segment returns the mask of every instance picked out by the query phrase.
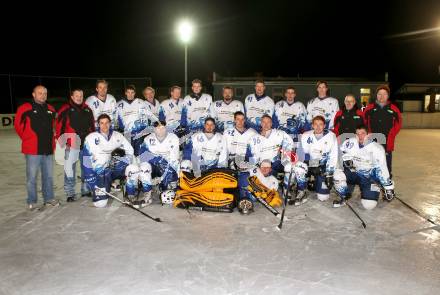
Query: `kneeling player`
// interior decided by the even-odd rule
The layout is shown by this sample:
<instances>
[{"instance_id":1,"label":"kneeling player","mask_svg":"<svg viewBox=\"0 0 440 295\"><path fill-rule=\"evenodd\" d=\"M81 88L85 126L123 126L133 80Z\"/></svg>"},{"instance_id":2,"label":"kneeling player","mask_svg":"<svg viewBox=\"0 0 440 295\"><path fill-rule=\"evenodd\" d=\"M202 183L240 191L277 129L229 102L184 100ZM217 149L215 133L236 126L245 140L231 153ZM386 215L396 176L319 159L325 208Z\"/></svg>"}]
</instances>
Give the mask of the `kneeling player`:
<instances>
[{"instance_id":1,"label":"kneeling player","mask_svg":"<svg viewBox=\"0 0 440 295\"><path fill-rule=\"evenodd\" d=\"M138 177L137 175L129 172L136 170L136 166L130 165L133 157L133 148L127 140L121 133L114 131L110 128L111 124L111 118L106 114L102 114L98 117L97 122L99 127L98 131L91 133L86 137L85 142L83 156L83 165L85 180L93 192L93 202L96 207L104 207L107 205L108 197L105 192L109 192L111 184L114 179L122 178L125 171L127 176L126 189L128 195L134 195L137 188L137 181L135 186L131 178Z\"/></svg>"},{"instance_id":2,"label":"kneeling player","mask_svg":"<svg viewBox=\"0 0 440 295\"><path fill-rule=\"evenodd\" d=\"M141 164L148 163L151 165L151 176L154 184L158 184L161 192L161 199L162 203L169 204L174 197L178 178L177 174L179 163L179 138L173 133L167 131L166 122L162 121L154 122L154 132L145 138L143 144L141 145L139 157Z\"/></svg>"},{"instance_id":3,"label":"kneeling player","mask_svg":"<svg viewBox=\"0 0 440 295\"><path fill-rule=\"evenodd\" d=\"M301 137L301 143L299 151L299 154L304 157L304 161L308 166L308 177L314 177L314 180L312 184L317 194L317 198L321 201L325 201L329 198L331 190L333 186L333 175L337 164L338 156L338 146L336 137L334 133L328 130L325 130L325 119L321 116L316 116L312 121L312 130L305 132ZM298 187L298 194L304 195L305 187Z\"/></svg>"},{"instance_id":4,"label":"kneeling player","mask_svg":"<svg viewBox=\"0 0 440 295\"><path fill-rule=\"evenodd\" d=\"M270 160L263 160L259 166L259 167L252 169L247 173L240 173L238 183L240 191L240 197L238 205L239 211L244 214L248 214L253 210L254 204L257 200L257 198L261 198L271 206L273 207L280 206L282 202L278 192L279 182L272 174L272 165Z\"/></svg>"},{"instance_id":5,"label":"kneeling player","mask_svg":"<svg viewBox=\"0 0 440 295\"><path fill-rule=\"evenodd\" d=\"M361 125L356 128L356 138L352 138L344 141L340 148L342 154L343 166L343 170L336 170L334 177L335 187L342 200L334 202L334 207L344 206L346 197L350 193L350 186L359 185L361 192L361 202L364 208L369 210L376 207L380 192L380 185L384 191L384 197L387 201L391 201L394 197L394 184L390 177L387 167L386 158L384 148L369 137L366 125Z\"/></svg>"},{"instance_id":6,"label":"kneeling player","mask_svg":"<svg viewBox=\"0 0 440 295\"><path fill-rule=\"evenodd\" d=\"M214 118L205 118L204 130L196 133L191 136L188 143L184 147L181 169L185 168L188 172L192 169L197 176L199 172L203 172L215 168L223 168L227 166L227 152L226 141L221 133L216 133L215 130L216 127Z\"/></svg>"}]
</instances>

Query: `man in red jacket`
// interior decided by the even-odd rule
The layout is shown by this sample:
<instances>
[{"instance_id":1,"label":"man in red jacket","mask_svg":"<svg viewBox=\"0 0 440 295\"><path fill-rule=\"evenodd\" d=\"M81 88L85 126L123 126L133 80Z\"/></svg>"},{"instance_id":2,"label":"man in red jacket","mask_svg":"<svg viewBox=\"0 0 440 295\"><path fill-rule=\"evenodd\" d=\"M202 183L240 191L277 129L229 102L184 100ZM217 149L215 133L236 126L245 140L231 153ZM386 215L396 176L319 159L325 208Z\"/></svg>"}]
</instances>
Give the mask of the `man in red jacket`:
<instances>
[{"instance_id":1,"label":"man in red jacket","mask_svg":"<svg viewBox=\"0 0 440 295\"><path fill-rule=\"evenodd\" d=\"M26 164L26 173L27 199L28 209L32 210L36 209L37 197L37 187L36 183L38 170L41 169L42 190L44 205L59 206L59 201L54 199L53 184L53 155L55 143L53 130L55 118L55 109L50 105L46 103L47 97L47 90L43 85L38 85L33 90L32 94L33 98L32 102L25 103L18 108L15 118L14 126L17 133L22 141L22 153L25 154Z\"/></svg>"},{"instance_id":2,"label":"man in red jacket","mask_svg":"<svg viewBox=\"0 0 440 295\"><path fill-rule=\"evenodd\" d=\"M364 117L365 123L368 127L369 133L384 134L386 142L379 142L385 147L387 164L390 175L392 170L392 153L394 149L394 141L396 136L400 130L402 125L402 118L399 109L389 101L390 89L387 85L382 85L377 88L376 92L377 98L375 102L368 105L364 111Z\"/></svg>"},{"instance_id":3,"label":"man in red jacket","mask_svg":"<svg viewBox=\"0 0 440 295\"><path fill-rule=\"evenodd\" d=\"M71 202L75 201L76 163L79 158L82 168L83 153L82 153L84 141L86 136L95 130L94 118L92 110L84 103L83 92L80 88L72 90L69 102L65 104L58 110L58 114L56 122L56 137L60 146L65 147L64 176L64 188L67 198L67 202ZM81 167L81 178L82 182L81 191L81 196L92 196L84 180L83 170Z\"/></svg>"}]
</instances>

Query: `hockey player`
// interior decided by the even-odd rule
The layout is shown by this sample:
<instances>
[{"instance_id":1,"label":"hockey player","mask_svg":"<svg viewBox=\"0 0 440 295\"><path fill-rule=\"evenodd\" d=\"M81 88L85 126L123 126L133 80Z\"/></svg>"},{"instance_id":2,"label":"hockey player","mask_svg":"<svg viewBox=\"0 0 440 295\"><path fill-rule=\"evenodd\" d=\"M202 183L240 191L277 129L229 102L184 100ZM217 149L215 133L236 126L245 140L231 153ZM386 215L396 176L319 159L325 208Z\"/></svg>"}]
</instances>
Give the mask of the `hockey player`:
<instances>
[{"instance_id":1,"label":"hockey player","mask_svg":"<svg viewBox=\"0 0 440 295\"><path fill-rule=\"evenodd\" d=\"M181 169L189 172L193 169L195 176L200 172L215 168L222 168L227 167L227 151L226 142L222 134L215 132L215 120L212 118L205 118L204 130L196 133L191 136L184 148L182 161L181 165Z\"/></svg>"},{"instance_id":2,"label":"hockey player","mask_svg":"<svg viewBox=\"0 0 440 295\"><path fill-rule=\"evenodd\" d=\"M83 97L83 91L79 89L72 90L69 102L65 104L58 110L56 122L56 137L62 146L65 146L64 179L64 190L66 194L66 198L67 202L75 202L76 163L78 159L82 162L83 149L85 138L86 136L95 130L95 126L93 114L91 110L85 103ZM82 167L80 167L82 184L81 187L81 196L88 196L91 194L89 189L84 181L84 175Z\"/></svg>"},{"instance_id":3,"label":"hockey player","mask_svg":"<svg viewBox=\"0 0 440 295\"><path fill-rule=\"evenodd\" d=\"M257 134L255 130L251 128L246 128L245 123L245 114L241 111L237 111L234 115L234 127L224 130L223 137L225 138L227 147L228 155L229 168L236 170L241 170L241 165L245 159L247 145L252 137Z\"/></svg>"},{"instance_id":4,"label":"hockey player","mask_svg":"<svg viewBox=\"0 0 440 295\"><path fill-rule=\"evenodd\" d=\"M154 88L150 87L146 87L143 91L143 95L145 99L145 102L147 106L151 112L155 117L158 117L159 115L160 104L158 100L156 99L155 98L155 92Z\"/></svg>"},{"instance_id":5,"label":"hockey player","mask_svg":"<svg viewBox=\"0 0 440 295\"><path fill-rule=\"evenodd\" d=\"M95 121L95 127L98 128L97 118L102 114L107 114L110 118L113 125L116 120L116 100L112 95L107 93L108 89L108 84L106 80L98 80L96 83L96 94L88 97L86 103L91 109L93 113Z\"/></svg>"},{"instance_id":6,"label":"hockey player","mask_svg":"<svg viewBox=\"0 0 440 295\"><path fill-rule=\"evenodd\" d=\"M243 103L237 100L233 100L233 89L229 86L225 86L222 93L223 97L223 100L219 100L214 103L214 109L215 119L217 123L217 129L220 133L229 128L233 128L234 119L234 115L237 111L244 112Z\"/></svg>"},{"instance_id":7,"label":"hockey player","mask_svg":"<svg viewBox=\"0 0 440 295\"><path fill-rule=\"evenodd\" d=\"M108 197L105 193L110 191L110 186L113 180L124 176L124 171L127 178L126 185L126 191L129 196L134 196L136 192L139 168L135 165L131 165L133 154L133 149L130 144L121 133L112 130L110 117L106 114L101 114L98 118L99 130L88 135L85 140L83 155L83 165L85 180L93 192L93 202L96 207L104 207L107 205Z\"/></svg>"},{"instance_id":8,"label":"hockey player","mask_svg":"<svg viewBox=\"0 0 440 295\"><path fill-rule=\"evenodd\" d=\"M329 130L333 129L334 118L336 114L339 110L339 103L337 99L332 97L327 96L328 89L328 85L326 81L318 81L316 85L317 87L318 96L309 101L307 105L307 129L311 129L312 119L319 115L325 118L325 128Z\"/></svg>"},{"instance_id":9,"label":"hockey player","mask_svg":"<svg viewBox=\"0 0 440 295\"><path fill-rule=\"evenodd\" d=\"M181 119L181 126L185 128L187 133L191 132L195 132L203 129L204 123L206 118L210 117L214 117L213 110L213 103L211 95L202 92L202 83L200 79L196 79L192 81L192 93L184 97Z\"/></svg>"},{"instance_id":10,"label":"hockey player","mask_svg":"<svg viewBox=\"0 0 440 295\"><path fill-rule=\"evenodd\" d=\"M284 173L284 188L289 191L289 197L291 196L292 180L296 180L298 188L305 188L307 183L306 178L307 168L305 164L299 161L291 162L293 150L293 140L287 133L279 129L272 129L272 119L267 115L263 115L261 122L261 133L251 137L247 147L245 158L245 162L248 162L251 166L260 163L265 159L271 161L271 171L275 177L279 173ZM290 183L290 187L288 187L290 173L294 173Z\"/></svg>"},{"instance_id":11,"label":"hockey player","mask_svg":"<svg viewBox=\"0 0 440 295\"><path fill-rule=\"evenodd\" d=\"M180 124L182 111L183 100L181 98L181 87L177 86L172 86L170 92L170 98L163 101L161 104L159 112L159 120L167 122L167 130L174 133L179 136L178 132Z\"/></svg>"},{"instance_id":12,"label":"hockey player","mask_svg":"<svg viewBox=\"0 0 440 295\"><path fill-rule=\"evenodd\" d=\"M321 116L316 116L312 121L313 130L307 131L302 134L299 149L300 159L304 156L304 161L308 166L308 175L314 177L313 187L317 194L317 198L321 201L326 201L329 197L330 191L333 186L333 175L337 166L338 156L338 148L337 139L334 133L326 129L325 128L325 119ZM305 186L298 186L298 195L303 195L303 199L308 197L304 194Z\"/></svg>"},{"instance_id":13,"label":"hockey player","mask_svg":"<svg viewBox=\"0 0 440 295\"><path fill-rule=\"evenodd\" d=\"M303 104L299 101L295 101L296 95L296 91L294 87L290 86L286 88L284 93L285 97L285 100L282 100L276 103L275 108L273 119L273 128L277 128L282 130L291 136L294 142L296 149L298 140L298 135L301 134L305 126L307 113L305 108Z\"/></svg>"},{"instance_id":14,"label":"hockey player","mask_svg":"<svg viewBox=\"0 0 440 295\"><path fill-rule=\"evenodd\" d=\"M144 136L150 133L149 129L152 122L158 121L158 119L150 110L145 101L135 97L135 85L128 85L125 90L125 96L122 100L118 102L117 111L118 128L130 142L134 150L134 154L136 157L139 153L139 148L142 143Z\"/></svg>"},{"instance_id":15,"label":"hockey player","mask_svg":"<svg viewBox=\"0 0 440 295\"><path fill-rule=\"evenodd\" d=\"M256 131L260 131L262 117L264 114L268 115L272 118L274 111L274 101L270 97L265 94L265 84L263 80L257 80L255 83L255 93L247 96L245 100L245 112L247 120L247 126L256 130Z\"/></svg>"},{"instance_id":16,"label":"hockey player","mask_svg":"<svg viewBox=\"0 0 440 295\"><path fill-rule=\"evenodd\" d=\"M279 184L277 178L272 175L272 165L270 160L265 159L256 167L250 170L249 173L243 174L239 179L240 195L240 199L238 203L238 208L241 214L247 214L252 213L257 196L262 198L272 207L280 206L282 202L278 192ZM256 177L256 181L253 181L258 188L251 190L248 188L251 180L252 181L251 177ZM257 192L265 192L261 196Z\"/></svg>"},{"instance_id":17,"label":"hockey player","mask_svg":"<svg viewBox=\"0 0 440 295\"><path fill-rule=\"evenodd\" d=\"M392 175L392 153L394 149L394 142L396 137L402 126L402 117L398 108L389 101L390 89L387 85L380 85L376 91L376 101L370 104L365 108L364 113L365 122L368 128L370 133L378 133L383 134L386 138L386 142L380 142L383 146L385 148L386 154L387 165L390 175Z\"/></svg>"},{"instance_id":18,"label":"hockey player","mask_svg":"<svg viewBox=\"0 0 440 295\"><path fill-rule=\"evenodd\" d=\"M387 201L391 201L395 197L394 188L394 184L390 177L387 166L384 148L369 137L368 129L365 125L361 125L356 128L356 137L344 141L340 148L342 154L343 170L337 169L334 175L334 180L335 188L342 200L334 201L334 207L345 205L345 200L350 192L348 186L359 185L361 192L361 203L365 209L370 210L376 207L378 201L381 188L384 190L384 197Z\"/></svg>"},{"instance_id":19,"label":"hockey player","mask_svg":"<svg viewBox=\"0 0 440 295\"><path fill-rule=\"evenodd\" d=\"M141 164L148 163L151 167L151 179L153 179L153 184L158 184L161 192L161 199L175 193L177 186L179 163L179 138L173 133L167 131L166 122L162 121L154 122L154 132L145 138L140 151L139 160Z\"/></svg>"}]
</instances>

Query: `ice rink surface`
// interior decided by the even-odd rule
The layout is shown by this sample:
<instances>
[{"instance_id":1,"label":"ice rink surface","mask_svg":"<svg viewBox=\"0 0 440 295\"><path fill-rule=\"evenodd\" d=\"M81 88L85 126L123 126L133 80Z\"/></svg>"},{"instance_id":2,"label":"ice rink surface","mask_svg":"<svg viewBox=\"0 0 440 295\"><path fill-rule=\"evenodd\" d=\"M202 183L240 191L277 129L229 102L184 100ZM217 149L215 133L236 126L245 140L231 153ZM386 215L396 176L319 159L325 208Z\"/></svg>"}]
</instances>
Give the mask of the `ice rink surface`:
<instances>
[{"instance_id":1,"label":"ice rink surface","mask_svg":"<svg viewBox=\"0 0 440 295\"><path fill-rule=\"evenodd\" d=\"M348 207L331 208L331 200L321 204L312 194L309 202L299 207L288 206L287 214L292 220L286 223L281 232L263 232L262 228L272 227L277 224L277 219L261 206L250 216L222 213L193 212L154 205L142 210L162 219L164 223L155 223L131 209L114 202L108 208L100 209L93 208L90 199L83 198L74 203L65 203L63 188L62 166L55 166L56 197L63 201L62 206L38 212L25 212L25 167L18 137L11 131L1 131L0 147L0 294L274 294L440 294L440 227L436 227L406 208L396 200L390 203L381 202L375 210L368 212L361 208L358 194L350 202L367 224L366 231ZM440 130L402 130L397 139L393 162L396 191L401 198L440 224Z\"/></svg>"}]
</instances>

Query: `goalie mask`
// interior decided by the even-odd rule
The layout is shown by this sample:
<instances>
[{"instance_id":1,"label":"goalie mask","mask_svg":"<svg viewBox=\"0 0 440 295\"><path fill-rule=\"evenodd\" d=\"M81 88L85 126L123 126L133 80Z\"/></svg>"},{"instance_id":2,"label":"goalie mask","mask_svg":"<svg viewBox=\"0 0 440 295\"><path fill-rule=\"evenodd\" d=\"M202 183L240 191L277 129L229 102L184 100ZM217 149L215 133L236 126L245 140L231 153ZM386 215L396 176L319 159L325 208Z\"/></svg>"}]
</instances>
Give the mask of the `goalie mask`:
<instances>
[{"instance_id":1,"label":"goalie mask","mask_svg":"<svg viewBox=\"0 0 440 295\"><path fill-rule=\"evenodd\" d=\"M162 204L172 205L174 201L175 197L175 192L172 190L167 190L161 193L161 200Z\"/></svg>"}]
</instances>

